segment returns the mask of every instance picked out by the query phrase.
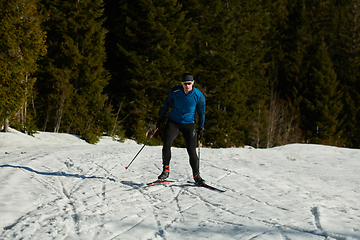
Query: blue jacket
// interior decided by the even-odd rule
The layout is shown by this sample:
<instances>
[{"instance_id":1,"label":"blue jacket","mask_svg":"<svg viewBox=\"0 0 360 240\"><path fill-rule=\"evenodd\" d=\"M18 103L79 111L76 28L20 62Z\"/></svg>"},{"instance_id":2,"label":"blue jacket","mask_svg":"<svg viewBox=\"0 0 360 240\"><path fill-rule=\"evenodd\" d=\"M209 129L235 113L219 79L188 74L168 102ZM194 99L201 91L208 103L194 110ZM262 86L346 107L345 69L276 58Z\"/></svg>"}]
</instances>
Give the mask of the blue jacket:
<instances>
[{"instance_id":1,"label":"blue jacket","mask_svg":"<svg viewBox=\"0 0 360 240\"><path fill-rule=\"evenodd\" d=\"M169 93L163 105L161 113L162 116L166 116L169 109L172 104L172 109L170 113L169 118L177 123L190 124L195 122L195 114L198 113L199 127L202 128L204 127L205 117L205 98L201 91L193 87L192 91L190 91L187 95L184 93L182 85L178 85L173 88Z\"/></svg>"}]
</instances>

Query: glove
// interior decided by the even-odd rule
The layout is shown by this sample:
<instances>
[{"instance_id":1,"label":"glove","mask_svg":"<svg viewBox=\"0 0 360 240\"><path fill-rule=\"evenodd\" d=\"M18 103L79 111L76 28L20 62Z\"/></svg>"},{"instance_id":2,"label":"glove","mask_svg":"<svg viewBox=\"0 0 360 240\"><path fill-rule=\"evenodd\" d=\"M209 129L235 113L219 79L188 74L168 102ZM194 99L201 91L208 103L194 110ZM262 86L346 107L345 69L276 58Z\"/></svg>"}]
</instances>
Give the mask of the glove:
<instances>
[{"instance_id":1,"label":"glove","mask_svg":"<svg viewBox=\"0 0 360 240\"><path fill-rule=\"evenodd\" d=\"M202 139L202 138L204 134L204 129L203 128L199 128L197 134L197 138L198 140Z\"/></svg>"},{"instance_id":2,"label":"glove","mask_svg":"<svg viewBox=\"0 0 360 240\"><path fill-rule=\"evenodd\" d=\"M161 116L158 120L157 124L156 125L157 128L159 128L163 126L164 125L165 117L166 116Z\"/></svg>"}]
</instances>

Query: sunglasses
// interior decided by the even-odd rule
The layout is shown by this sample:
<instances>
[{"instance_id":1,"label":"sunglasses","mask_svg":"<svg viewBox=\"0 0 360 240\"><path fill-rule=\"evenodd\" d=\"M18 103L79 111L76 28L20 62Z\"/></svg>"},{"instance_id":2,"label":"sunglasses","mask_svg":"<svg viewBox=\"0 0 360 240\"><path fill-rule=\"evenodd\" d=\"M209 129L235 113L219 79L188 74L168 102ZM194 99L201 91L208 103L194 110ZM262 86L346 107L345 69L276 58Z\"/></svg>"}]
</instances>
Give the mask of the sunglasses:
<instances>
[{"instance_id":1,"label":"sunglasses","mask_svg":"<svg viewBox=\"0 0 360 240\"><path fill-rule=\"evenodd\" d=\"M182 82L182 85L192 85L193 84L193 80L192 82Z\"/></svg>"}]
</instances>

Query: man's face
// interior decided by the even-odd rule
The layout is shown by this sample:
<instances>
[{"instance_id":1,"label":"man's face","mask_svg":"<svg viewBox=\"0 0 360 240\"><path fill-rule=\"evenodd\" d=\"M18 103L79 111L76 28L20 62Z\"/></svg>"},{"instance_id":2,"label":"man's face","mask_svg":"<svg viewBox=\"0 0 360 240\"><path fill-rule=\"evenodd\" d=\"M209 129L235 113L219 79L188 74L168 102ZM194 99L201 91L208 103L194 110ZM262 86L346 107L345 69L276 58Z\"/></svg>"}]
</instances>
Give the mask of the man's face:
<instances>
[{"instance_id":1,"label":"man's face","mask_svg":"<svg viewBox=\"0 0 360 240\"><path fill-rule=\"evenodd\" d=\"M182 82L183 89L185 94L188 94L193 88L194 81L189 81L187 82Z\"/></svg>"}]
</instances>

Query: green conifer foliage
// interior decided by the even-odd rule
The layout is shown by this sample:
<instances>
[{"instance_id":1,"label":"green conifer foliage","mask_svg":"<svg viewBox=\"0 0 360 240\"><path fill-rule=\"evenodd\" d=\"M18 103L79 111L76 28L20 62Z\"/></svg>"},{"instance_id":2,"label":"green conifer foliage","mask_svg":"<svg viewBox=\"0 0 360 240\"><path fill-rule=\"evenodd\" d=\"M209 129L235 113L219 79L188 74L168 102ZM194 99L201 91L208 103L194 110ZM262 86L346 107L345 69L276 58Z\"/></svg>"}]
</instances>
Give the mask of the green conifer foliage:
<instances>
[{"instance_id":1,"label":"green conifer foliage","mask_svg":"<svg viewBox=\"0 0 360 240\"><path fill-rule=\"evenodd\" d=\"M284 52L280 62L281 66L279 67L280 71L278 75L278 88L283 98L287 100L292 108L297 114L297 119L301 118L300 108L303 101L303 94L308 84L306 84L310 65L309 60L308 49L312 42L312 38L310 26L311 22L309 19L309 9L302 0L298 1L293 1L289 3L287 8L289 13L285 25L282 29L283 35L280 39L280 45Z\"/></svg>"},{"instance_id":2,"label":"green conifer foliage","mask_svg":"<svg viewBox=\"0 0 360 240\"><path fill-rule=\"evenodd\" d=\"M174 0L164 0L152 1L142 0L138 1L122 0L111 9L106 10L110 13L118 16L107 23L110 33L107 44L110 48L108 61L113 77L110 84L113 93L117 95L116 103L125 97L123 117L130 113L124 122L129 137L134 137L139 140L143 140L147 138L145 134L152 130L157 119L164 100L172 87L180 83L181 75L185 71L184 64L188 42L186 23L180 4Z\"/></svg>"},{"instance_id":3,"label":"green conifer foliage","mask_svg":"<svg viewBox=\"0 0 360 240\"><path fill-rule=\"evenodd\" d=\"M229 135L233 127L230 118L236 119L238 115L234 112L241 111L240 107L236 105L238 97L227 91L232 87L228 84L236 84L239 80L238 75L233 72L235 65L236 57L233 56L234 46L234 33L235 19L233 18L234 6L228 6L222 0L208 2L206 1L197 1L190 3L184 2L184 8L187 12L186 17L190 19L193 25L191 34L192 48L191 56L196 72L196 84L202 88L206 98L206 117L205 126L206 134L203 142L207 142L211 146L226 146L230 144ZM239 84L233 90L241 94L243 89Z\"/></svg>"},{"instance_id":4,"label":"green conifer foliage","mask_svg":"<svg viewBox=\"0 0 360 240\"><path fill-rule=\"evenodd\" d=\"M334 2L321 0L311 1L304 1L300 0L287 3L287 8L288 14L285 14L285 24L279 23L279 34L275 35L281 48L278 55L277 81L281 96L288 101L292 111L296 113L296 120L300 122L300 127L305 135L306 141L319 143L338 144L340 140L339 137L339 125L340 121L339 112L342 107L338 97L342 95L338 84L337 75L330 56L330 52L334 52L332 47L329 52L327 45L336 46L334 38L334 27L337 21L334 17L335 7ZM332 108L325 103L321 101L328 101L334 104ZM331 83L331 86L324 86Z\"/></svg>"},{"instance_id":5,"label":"green conifer foliage","mask_svg":"<svg viewBox=\"0 0 360 240\"><path fill-rule=\"evenodd\" d=\"M266 130L269 101L270 99L270 90L269 77L265 75L267 69L269 64L265 59L266 53L270 50L266 38L270 25L267 1L258 0L256 1L243 1L238 4L238 14L239 23L238 30L235 36L237 40L235 45L236 49L238 65L235 69L243 81L240 85L245 85L243 94L245 94L243 99L239 98L239 102L245 101L249 114L244 109L239 112L239 118L237 125L243 125L242 128L246 135L245 142L254 146L262 147L266 147ZM258 144L256 139L260 140Z\"/></svg>"},{"instance_id":6,"label":"green conifer foliage","mask_svg":"<svg viewBox=\"0 0 360 240\"><path fill-rule=\"evenodd\" d=\"M334 22L335 33L334 40L331 46L330 51L333 57L334 65L343 95L342 96L343 108L340 114L342 135L346 146L355 147L360 147L360 129L359 125L360 119L360 41L360 1L356 0L350 0L338 5L334 12L336 19Z\"/></svg>"},{"instance_id":7,"label":"green conifer foliage","mask_svg":"<svg viewBox=\"0 0 360 240\"><path fill-rule=\"evenodd\" d=\"M103 94L103 89L107 85L109 76L103 65L106 58L105 45L105 37L106 31L102 25L104 21L103 14L103 0L98 0L94 1L90 0L76 1L50 1L44 0L42 2L48 16L47 20L43 25L47 32L48 36L47 44L49 49L48 54L42 63L41 71L39 71L39 82L38 86L39 92L39 107L46 110L42 112L42 118L40 122L44 123L43 130L52 130L56 132L65 132L79 134L90 142L96 142L101 133L103 127L102 122L106 116L102 114L106 98Z\"/></svg>"},{"instance_id":8,"label":"green conifer foliage","mask_svg":"<svg viewBox=\"0 0 360 240\"><path fill-rule=\"evenodd\" d=\"M259 101L265 101L265 90L268 84L264 76L266 66L263 62L265 50L263 38L267 30L266 15L260 1L204 1L200 0L190 2L182 1L187 12L187 18L191 18L192 28L192 44L193 50L191 55L196 72L197 83L204 89L207 103L206 107L205 140L208 145L218 147L239 146L244 144L248 139L252 124L250 117L254 112L253 106L258 105Z\"/></svg>"},{"instance_id":9,"label":"green conifer foliage","mask_svg":"<svg viewBox=\"0 0 360 240\"><path fill-rule=\"evenodd\" d=\"M339 128L339 121L338 116L342 108L341 95L339 92L339 83L336 76L325 42L322 42L316 55L315 54L312 70L308 84L309 84L307 93L304 100L306 107L303 112L305 125L307 130L306 134L306 138L315 143L333 144L338 140L339 134L338 130Z\"/></svg>"},{"instance_id":10,"label":"green conifer foliage","mask_svg":"<svg viewBox=\"0 0 360 240\"><path fill-rule=\"evenodd\" d=\"M29 98L31 90L36 79L31 76L37 70L37 62L41 56L45 54L46 50L45 43L45 34L40 27L40 17L38 12L36 0L23 0L5 1L1 0L0 3L0 119L1 123L6 118L17 115L22 118L13 119L17 122L21 124L20 128L24 127L26 120L26 103Z\"/></svg>"}]
</instances>

